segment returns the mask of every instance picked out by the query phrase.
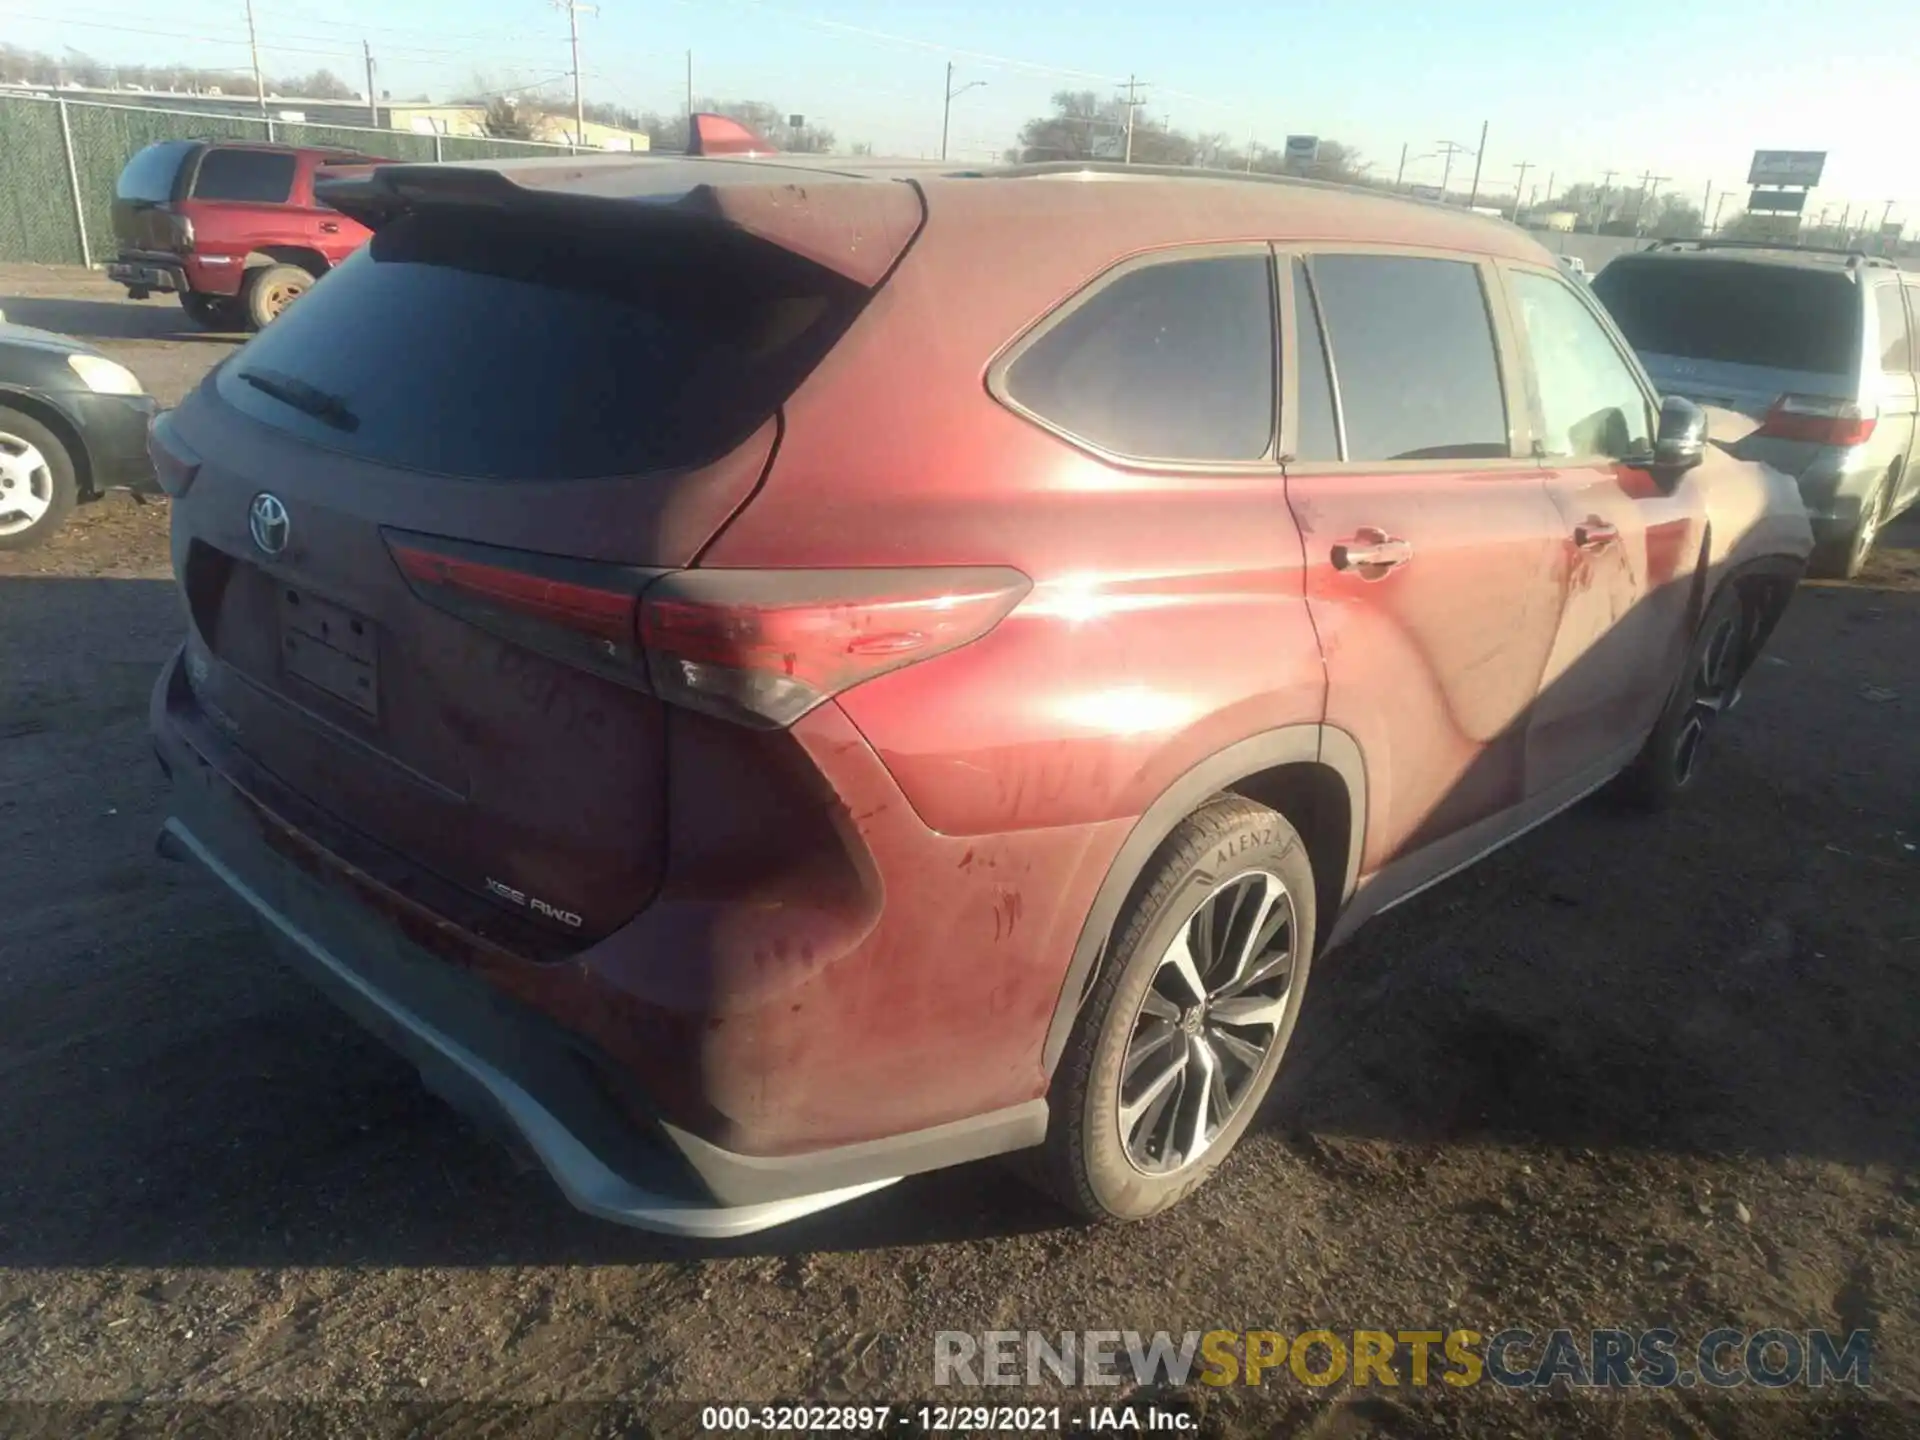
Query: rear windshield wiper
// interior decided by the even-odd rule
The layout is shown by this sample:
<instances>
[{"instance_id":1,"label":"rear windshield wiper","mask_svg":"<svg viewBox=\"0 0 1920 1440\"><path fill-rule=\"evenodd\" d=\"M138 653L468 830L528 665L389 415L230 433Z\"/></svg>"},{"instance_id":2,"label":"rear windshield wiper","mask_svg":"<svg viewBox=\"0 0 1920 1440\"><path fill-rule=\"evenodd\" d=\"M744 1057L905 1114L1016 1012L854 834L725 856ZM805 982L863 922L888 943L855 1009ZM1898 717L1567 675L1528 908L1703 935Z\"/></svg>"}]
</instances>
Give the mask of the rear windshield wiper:
<instances>
[{"instance_id":1,"label":"rear windshield wiper","mask_svg":"<svg viewBox=\"0 0 1920 1440\"><path fill-rule=\"evenodd\" d=\"M336 429L350 432L358 428L359 420L342 398L296 378L277 371L252 369L238 372L238 378L265 394L309 415Z\"/></svg>"}]
</instances>

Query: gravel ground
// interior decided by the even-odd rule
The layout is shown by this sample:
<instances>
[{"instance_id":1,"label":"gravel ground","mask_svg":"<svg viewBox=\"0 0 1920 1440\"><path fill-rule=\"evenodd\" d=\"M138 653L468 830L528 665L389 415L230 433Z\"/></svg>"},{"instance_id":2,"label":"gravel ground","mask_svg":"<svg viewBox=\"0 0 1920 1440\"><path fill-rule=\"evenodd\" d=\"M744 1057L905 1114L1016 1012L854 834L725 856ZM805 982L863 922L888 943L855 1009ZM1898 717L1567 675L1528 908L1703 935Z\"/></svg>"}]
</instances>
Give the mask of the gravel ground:
<instances>
[{"instance_id":1,"label":"gravel ground","mask_svg":"<svg viewBox=\"0 0 1920 1440\"><path fill-rule=\"evenodd\" d=\"M1210 1434L1724 1436L1920 1434L1920 1124L1920 744L1920 516L1896 528L1860 583L1803 588L1689 805L1655 822L1591 801L1384 919L1316 973L1293 1054L1261 1121L1217 1180L1176 1212L1136 1228L1078 1229L994 1163L913 1179L837 1212L725 1246L671 1242L582 1219L422 1091L411 1071L263 955L252 930L207 879L151 858L162 788L143 735L147 687L181 626L165 570L165 507L116 497L84 511L48 548L0 561L0 1433L232 1428L235 1433L627 1433L646 1416L697 1429L689 1402L830 1396L881 1402L930 1395L935 1331L1623 1328L1873 1330L1873 1395L1512 1393L1275 1385L1186 1391ZM0 266L0 306L10 318L90 336L174 400L225 350L161 300L137 305L74 273Z\"/></svg>"}]
</instances>

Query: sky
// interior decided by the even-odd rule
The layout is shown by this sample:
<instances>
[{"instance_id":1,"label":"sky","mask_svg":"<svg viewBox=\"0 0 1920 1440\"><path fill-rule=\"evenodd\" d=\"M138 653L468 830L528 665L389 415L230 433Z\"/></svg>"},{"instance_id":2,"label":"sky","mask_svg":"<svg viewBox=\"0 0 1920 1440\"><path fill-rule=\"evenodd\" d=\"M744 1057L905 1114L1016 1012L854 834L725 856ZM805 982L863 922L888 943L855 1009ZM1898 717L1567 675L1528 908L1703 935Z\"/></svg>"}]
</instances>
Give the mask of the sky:
<instances>
[{"instance_id":1,"label":"sky","mask_svg":"<svg viewBox=\"0 0 1920 1440\"><path fill-rule=\"evenodd\" d=\"M1710 184L1731 213L1744 202L1747 165L1754 148L1828 150L1830 159L1808 213L1870 210L1920 226L1920 149L1912 106L1920 67L1907 0L1855 0L1844 25L1826 25L1804 0L1616 0L1608 6L1457 0L1442 9L1408 0L1342 0L1338 5L1222 0L1204 5L1087 0L605 0L580 17L583 84L587 98L667 111L683 104L689 50L698 95L769 101L886 155L937 155L947 61L964 92L953 101L951 157L993 160L1059 88L1117 94L1131 75L1143 82L1143 121L1277 145L1289 133L1340 139L1390 179L1406 145L1408 182L1439 183L1441 141L1476 149L1486 123L1481 189L1510 195L1524 161L1527 188L1583 180L1638 187L1647 175L1701 203ZM474 84L570 86L566 11L545 0L254 0L264 68L272 75L330 68L359 89L362 39L372 46L383 91L441 97ZM245 0L167 7L121 0L0 0L8 42L57 54L68 46L107 61L246 66ZM1475 157L1455 157L1454 187L1467 187Z\"/></svg>"}]
</instances>

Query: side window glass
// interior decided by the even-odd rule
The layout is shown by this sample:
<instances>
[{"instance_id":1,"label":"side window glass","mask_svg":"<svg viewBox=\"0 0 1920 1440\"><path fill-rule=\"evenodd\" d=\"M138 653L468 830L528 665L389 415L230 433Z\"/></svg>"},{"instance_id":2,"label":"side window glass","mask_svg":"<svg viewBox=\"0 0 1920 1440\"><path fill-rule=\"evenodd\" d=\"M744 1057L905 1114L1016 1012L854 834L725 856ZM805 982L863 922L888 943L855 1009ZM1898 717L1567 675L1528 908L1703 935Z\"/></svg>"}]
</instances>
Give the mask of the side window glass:
<instances>
[{"instance_id":1,"label":"side window glass","mask_svg":"<svg viewBox=\"0 0 1920 1440\"><path fill-rule=\"evenodd\" d=\"M1600 323L1560 277L1528 272L1512 272L1511 280L1535 373L1543 420L1539 441L1543 456L1564 458L1596 456L1620 459L1651 450L1649 407L1639 384Z\"/></svg>"},{"instance_id":2,"label":"side window glass","mask_svg":"<svg viewBox=\"0 0 1920 1440\"><path fill-rule=\"evenodd\" d=\"M1110 452L1137 458L1195 462L1258 460L1268 453L1273 433L1276 332L1270 261L1265 254L1248 254L1171 261L1132 270L1101 287L1042 334L1008 369L1004 389L1014 401L1061 430Z\"/></svg>"},{"instance_id":3,"label":"side window glass","mask_svg":"<svg viewBox=\"0 0 1920 1440\"><path fill-rule=\"evenodd\" d=\"M1316 305L1304 266L1297 259L1291 265L1297 336L1297 404L1295 458L1301 461L1336 461L1340 459L1337 425L1326 357Z\"/></svg>"},{"instance_id":4,"label":"side window glass","mask_svg":"<svg viewBox=\"0 0 1920 1440\"><path fill-rule=\"evenodd\" d=\"M1899 283L1884 283L1876 288L1878 328L1881 350L1881 368L1884 373L1901 374L1912 368L1912 352L1906 315Z\"/></svg>"},{"instance_id":5,"label":"side window glass","mask_svg":"<svg viewBox=\"0 0 1920 1440\"><path fill-rule=\"evenodd\" d=\"M1349 461L1503 458L1511 454L1496 346L1477 267L1465 262L1381 255L1323 255L1311 261L1313 285L1327 331Z\"/></svg>"},{"instance_id":6,"label":"side window glass","mask_svg":"<svg viewBox=\"0 0 1920 1440\"><path fill-rule=\"evenodd\" d=\"M202 199L264 203L283 203L289 199L296 166L294 155L251 150L214 148L203 156L194 182L193 197Z\"/></svg>"}]
</instances>

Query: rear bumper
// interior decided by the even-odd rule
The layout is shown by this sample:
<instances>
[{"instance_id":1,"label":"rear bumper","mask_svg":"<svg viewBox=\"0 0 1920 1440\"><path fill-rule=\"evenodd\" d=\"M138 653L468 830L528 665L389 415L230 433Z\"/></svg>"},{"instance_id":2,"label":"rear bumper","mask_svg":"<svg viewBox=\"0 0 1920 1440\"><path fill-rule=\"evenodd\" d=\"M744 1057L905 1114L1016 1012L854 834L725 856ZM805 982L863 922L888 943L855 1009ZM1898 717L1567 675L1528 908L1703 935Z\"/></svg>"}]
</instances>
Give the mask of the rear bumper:
<instances>
[{"instance_id":1,"label":"rear bumper","mask_svg":"<svg viewBox=\"0 0 1920 1440\"><path fill-rule=\"evenodd\" d=\"M134 253L125 253L105 267L108 279L134 290L165 293L178 293L191 290L183 263L175 257Z\"/></svg>"},{"instance_id":2,"label":"rear bumper","mask_svg":"<svg viewBox=\"0 0 1920 1440\"><path fill-rule=\"evenodd\" d=\"M730 1152L667 1122L636 1123L631 1095L614 1095L607 1062L591 1043L470 972L423 948L308 864L297 863L266 840L263 807L231 785L174 722L181 703L192 704L178 652L156 684L151 713L154 747L173 784L161 853L201 863L259 917L274 948L346 1011L415 1065L429 1089L542 1165L573 1205L595 1216L646 1230L714 1239L750 1233L856 1198L911 1173L1037 1143L1046 1133L1045 1101L889 1138L792 1155L758 1156Z\"/></svg>"}]
</instances>

